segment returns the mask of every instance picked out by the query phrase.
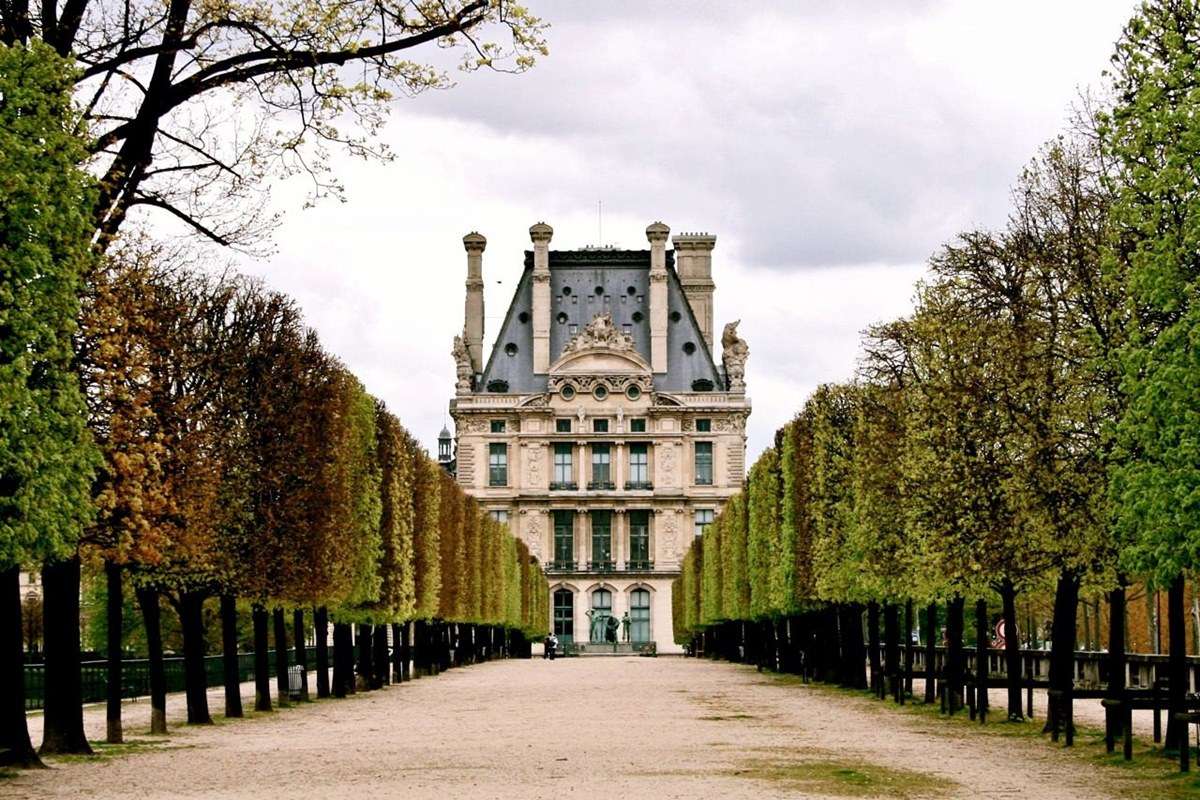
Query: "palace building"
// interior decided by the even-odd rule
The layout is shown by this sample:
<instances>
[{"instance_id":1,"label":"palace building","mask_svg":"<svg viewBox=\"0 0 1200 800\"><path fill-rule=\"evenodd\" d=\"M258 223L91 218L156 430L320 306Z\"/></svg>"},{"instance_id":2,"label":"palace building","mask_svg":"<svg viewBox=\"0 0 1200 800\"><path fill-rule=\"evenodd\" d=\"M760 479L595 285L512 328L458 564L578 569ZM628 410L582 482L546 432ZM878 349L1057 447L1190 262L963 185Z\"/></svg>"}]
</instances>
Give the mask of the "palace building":
<instances>
[{"instance_id":1,"label":"palace building","mask_svg":"<svg viewBox=\"0 0 1200 800\"><path fill-rule=\"evenodd\" d=\"M551 251L552 227L541 222L531 227L532 251L526 251L519 281L489 355L484 361L483 236L473 232L464 237L467 265L464 332L453 342L458 384L449 410L455 424L456 452L443 441L439 456L452 464L459 484L524 541L546 570L553 627L561 642L584 649L605 639L607 618L617 618L620 649L655 648L673 653L671 586L691 537L700 533L744 480L746 419L751 409L744 378L748 349L734 322L725 326L720 342L714 340L712 254L717 237L706 234L677 234L668 247L669 227L657 222L646 228L649 250L588 249Z\"/></svg>"}]
</instances>

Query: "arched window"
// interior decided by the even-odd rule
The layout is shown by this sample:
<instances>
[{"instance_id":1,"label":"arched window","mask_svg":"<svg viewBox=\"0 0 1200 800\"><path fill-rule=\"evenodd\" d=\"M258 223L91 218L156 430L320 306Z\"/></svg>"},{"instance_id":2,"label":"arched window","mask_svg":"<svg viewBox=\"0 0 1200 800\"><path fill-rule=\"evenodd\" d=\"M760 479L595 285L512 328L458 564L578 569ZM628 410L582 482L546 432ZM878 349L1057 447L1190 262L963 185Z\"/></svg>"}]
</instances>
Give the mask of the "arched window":
<instances>
[{"instance_id":1,"label":"arched window","mask_svg":"<svg viewBox=\"0 0 1200 800\"><path fill-rule=\"evenodd\" d=\"M554 631L562 645L573 643L574 593L562 587L554 592L553 599Z\"/></svg>"},{"instance_id":2,"label":"arched window","mask_svg":"<svg viewBox=\"0 0 1200 800\"><path fill-rule=\"evenodd\" d=\"M592 594L592 618L590 634L590 641L594 643L602 643L606 641L607 621L612 613L612 595L609 590L601 588L595 590Z\"/></svg>"},{"instance_id":3,"label":"arched window","mask_svg":"<svg viewBox=\"0 0 1200 800\"><path fill-rule=\"evenodd\" d=\"M635 589L630 595L631 642L642 643L651 641L650 608L650 592L645 589Z\"/></svg>"}]
</instances>

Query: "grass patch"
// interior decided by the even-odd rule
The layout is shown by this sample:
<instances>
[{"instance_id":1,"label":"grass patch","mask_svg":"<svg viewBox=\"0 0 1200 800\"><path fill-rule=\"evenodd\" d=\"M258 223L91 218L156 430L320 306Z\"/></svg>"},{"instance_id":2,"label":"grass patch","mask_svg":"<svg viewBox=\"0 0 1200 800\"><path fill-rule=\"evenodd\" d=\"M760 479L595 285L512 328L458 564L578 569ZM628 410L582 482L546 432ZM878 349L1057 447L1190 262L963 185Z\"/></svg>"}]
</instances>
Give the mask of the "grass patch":
<instances>
[{"instance_id":1,"label":"grass patch","mask_svg":"<svg viewBox=\"0 0 1200 800\"><path fill-rule=\"evenodd\" d=\"M129 739L122 743L114 744L103 742L90 742L93 751L92 755L68 754L46 756L45 760L49 763L68 763L95 762L128 755L163 749L187 749L194 745L181 744L168 738L140 739Z\"/></svg>"},{"instance_id":2,"label":"grass patch","mask_svg":"<svg viewBox=\"0 0 1200 800\"><path fill-rule=\"evenodd\" d=\"M1079 772L1081 779L1096 783L1120 797L1152 798L1156 800L1200 800L1200 765L1193 764L1193 772L1179 773L1177 755L1165 754L1161 747L1141 737L1135 737L1133 761L1125 761L1121 753L1121 742L1117 741L1117 750L1112 756L1105 752L1103 728L1077 723L1073 748L1065 748L1061 739L1057 745L1043 732L1044 718L1014 722L1005 719L1005 706L991 706L987 724L971 721L965 708L952 717L943 714L938 703L927 705L914 697L900 707L890 700L879 701L869 692L825 684L807 683L804 688L830 697L854 702L856 709L876 713L897 713L920 725L920 730L929 734L959 736L965 732L975 735L1027 740L1033 747L1035 739L1051 754L1077 761L1088 770ZM770 675L784 685L796 685L802 683L795 675Z\"/></svg>"},{"instance_id":3,"label":"grass patch","mask_svg":"<svg viewBox=\"0 0 1200 800\"><path fill-rule=\"evenodd\" d=\"M734 776L778 784L789 790L844 797L885 797L897 800L914 800L940 797L957 786L954 782L908 770L871 764L838 760L768 761L761 760L747 762L731 771Z\"/></svg>"}]
</instances>

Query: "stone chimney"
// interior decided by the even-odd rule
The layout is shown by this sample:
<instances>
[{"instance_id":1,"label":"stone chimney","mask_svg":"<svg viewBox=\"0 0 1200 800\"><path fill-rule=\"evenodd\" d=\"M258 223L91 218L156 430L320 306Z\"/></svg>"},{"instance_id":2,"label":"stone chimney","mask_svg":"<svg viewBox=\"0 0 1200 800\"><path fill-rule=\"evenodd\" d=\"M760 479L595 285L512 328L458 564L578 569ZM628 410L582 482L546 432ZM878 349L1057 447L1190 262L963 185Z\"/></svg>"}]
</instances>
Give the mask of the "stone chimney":
<instances>
[{"instance_id":1,"label":"stone chimney","mask_svg":"<svg viewBox=\"0 0 1200 800\"><path fill-rule=\"evenodd\" d=\"M706 233L684 233L673 237L675 267L684 292L711 353L714 345L713 296L715 285L712 279L711 254L717 237Z\"/></svg>"},{"instance_id":2,"label":"stone chimney","mask_svg":"<svg viewBox=\"0 0 1200 800\"><path fill-rule=\"evenodd\" d=\"M651 350L651 367L653 373L665 373L667 369L667 357L668 295L665 247L670 230L668 226L659 221L647 226L646 233L651 252L649 302Z\"/></svg>"},{"instance_id":3,"label":"stone chimney","mask_svg":"<svg viewBox=\"0 0 1200 800\"><path fill-rule=\"evenodd\" d=\"M467 255L467 270L465 302L464 342L469 354L473 374L480 374L483 370L484 298L484 285L482 277L482 255L486 247L486 238L477 232L472 232L463 237L463 242Z\"/></svg>"},{"instance_id":4,"label":"stone chimney","mask_svg":"<svg viewBox=\"0 0 1200 800\"><path fill-rule=\"evenodd\" d=\"M551 360L550 352L551 298L550 291L549 246L554 230L544 222L537 222L529 230L534 249L532 280L533 365L533 373L544 374L548 372Z\"/></svg>"}]
</instances>

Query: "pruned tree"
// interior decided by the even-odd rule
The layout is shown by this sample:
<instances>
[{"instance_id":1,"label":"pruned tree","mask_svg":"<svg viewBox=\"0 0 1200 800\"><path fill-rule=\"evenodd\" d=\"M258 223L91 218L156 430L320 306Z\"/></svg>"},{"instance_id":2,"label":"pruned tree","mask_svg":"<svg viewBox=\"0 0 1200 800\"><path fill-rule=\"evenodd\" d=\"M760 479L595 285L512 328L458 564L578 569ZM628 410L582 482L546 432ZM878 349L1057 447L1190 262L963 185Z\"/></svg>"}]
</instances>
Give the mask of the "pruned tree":
<instances>
[{"instance_id":1,"label":"pruned tree","mask_svg":"<svg viewBox=\"0 0 1200 800\"><path fill-rule=\"evenodd\" d=\"M43 747L48 752L88 752L80 711L79 646L79 563L76 546L83 527L92 519L91 482L100 458L86 427L86 405L73 366L72 337L76 329L81 279L90 266L88 209L95 196L94 182L77 166L83 159L85 141L65 123L73 114L70 89L74 74L71 64L40 43L27 47L0 41L0 402L0 643L0 685L5 686L0 712L0 764L37 764L25 721L21 610L19 571L43 563L43 580L47 679L54 681L59 693L47 697Z\"/></svg>"}]
</instances>

